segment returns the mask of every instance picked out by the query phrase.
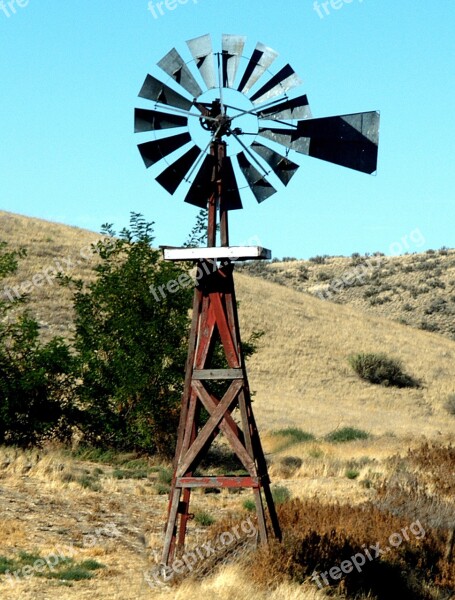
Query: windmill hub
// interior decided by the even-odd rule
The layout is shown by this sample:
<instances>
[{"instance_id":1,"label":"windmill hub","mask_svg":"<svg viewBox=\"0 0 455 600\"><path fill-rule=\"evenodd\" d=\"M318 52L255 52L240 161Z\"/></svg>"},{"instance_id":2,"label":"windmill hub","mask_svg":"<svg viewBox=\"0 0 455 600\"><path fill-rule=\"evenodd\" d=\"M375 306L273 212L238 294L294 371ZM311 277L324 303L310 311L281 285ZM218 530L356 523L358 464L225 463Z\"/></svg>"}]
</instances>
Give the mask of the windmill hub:
<instances>
[{"instance_id":1,"label":"windmill hub","mask_svg":"<svg viewBox=\"0 0 455 600\"><path fill-rule=\"evenodd\" d=\"M228 116L221 103L220 99L217 99L212 102L210 109L208 109L201 105L204 111L205 116L200 119L201 124L204 129L215 133L217 138L221 138L222 136L231 134L231 129L232 117Z\"/></svg>"}]
</instances>

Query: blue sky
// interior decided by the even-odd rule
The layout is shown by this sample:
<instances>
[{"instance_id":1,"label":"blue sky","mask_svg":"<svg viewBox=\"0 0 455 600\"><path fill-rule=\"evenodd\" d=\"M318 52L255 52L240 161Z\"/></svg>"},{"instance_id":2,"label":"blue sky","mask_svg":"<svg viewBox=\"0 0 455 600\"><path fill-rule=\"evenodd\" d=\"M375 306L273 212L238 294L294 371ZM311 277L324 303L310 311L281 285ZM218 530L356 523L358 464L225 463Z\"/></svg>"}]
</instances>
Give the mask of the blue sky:
<instances>
[{"instance_id":1,"label":"blue sky","mask_svg":"<svg viewBox=\"0 0 455 600\"><path fill-rule=\"evenodd\" d=\"M403 252L455 246L454 151L455 121L455 3L451 0L432 2L372 0L335 0L315 10L313 0L225 0L188 0L187 4L172 0L153 15L146 0L111 2L101 0L66 3L55 0L18 0L0 5L0 68L1 112L0 209L97 230L103 222L112 222L118 229L128 222L130 211L140 212L154 222L157 244L181 245L195 221L197 209L184 203L181 195L169 196L145 168L137 150L138 136L133 134L133 108L145 105L136 97L147 73L160 75L156 64L174 45L187 57L185 40L210 32L218 49L222 32L247 35L246 56L250 55L258 40L280 52L273 71L290 62L304 82L294 93L307 93L314 118L370 110L381 110L378 175L370 176L297 154L300 169L288 185L259 206L251 195L244 195L244 210L231 212L231 244L242 243L255 236L277 256L306 258L319 254L350 254L403 248Z\"/></svg>"}]
</instances>

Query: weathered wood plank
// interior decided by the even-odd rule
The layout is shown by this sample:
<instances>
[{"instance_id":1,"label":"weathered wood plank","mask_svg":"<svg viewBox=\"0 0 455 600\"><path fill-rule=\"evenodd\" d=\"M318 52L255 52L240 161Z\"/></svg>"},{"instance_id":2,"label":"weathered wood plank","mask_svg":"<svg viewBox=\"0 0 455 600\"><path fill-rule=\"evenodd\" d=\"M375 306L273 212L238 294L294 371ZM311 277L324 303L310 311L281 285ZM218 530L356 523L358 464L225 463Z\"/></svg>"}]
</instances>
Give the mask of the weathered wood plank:
<instances>
[{"instance_id":1,"label":"weathered wood plank","mask_svg":"<svg viewBox=\"0 0 455 600\"><path fill-rule=\"evenodd\" d=\"M271 259L271 251L265 248L257 246L240 246L189 248L174 248L160 246L163 250L165 260L178 261L188 261L206 259L218 259L216 260L229 259L235 261L255 259Z\"/></svg>"},{"instance_id":2,"label":"weathered wood plank","mask_svg":"<svg viewBox=\"0 0 455 600\"><path fill-rule=\"evenodd\" d=\"M176 481L176 486L180 488L218 487L225 488L257 488L261 485L258 477L242 476L208 476L206 477L179 477Z\"/></svg>"},{"instance_id":3,"label":"weathered wood plank","mask_svg":"<svg viewBox=\"0 0 455 600\"><path fill-rule=\"evenodd\" d=\"M243 379L243 374L242 369L202 369L198 370L193 370L193 379L198 380L226 380Z\"/></svg>"}]
</instances>

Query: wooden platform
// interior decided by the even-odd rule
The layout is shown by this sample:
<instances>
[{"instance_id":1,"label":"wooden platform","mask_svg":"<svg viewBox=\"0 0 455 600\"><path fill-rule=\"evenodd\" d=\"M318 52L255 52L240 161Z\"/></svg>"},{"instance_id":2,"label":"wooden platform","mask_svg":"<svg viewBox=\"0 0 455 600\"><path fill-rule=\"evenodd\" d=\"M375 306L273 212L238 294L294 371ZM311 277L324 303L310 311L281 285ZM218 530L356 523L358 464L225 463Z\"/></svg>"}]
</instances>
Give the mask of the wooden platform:
<instances>
[{"instance_id":1,"label":"wooden platform","mask_svg":"<svg viewBox=\"0 0 455 600\"><path fill-rule=\"evenodd\" d=\"M218 247L188 248L180 248L161 246L163 251L165 260L176 261L194 261L206 259L214 259L219 260L228 259L231 261L239 261L265 259L271 259L271 250L257 246L240 246Z\"/></svg>"}]
</instances>

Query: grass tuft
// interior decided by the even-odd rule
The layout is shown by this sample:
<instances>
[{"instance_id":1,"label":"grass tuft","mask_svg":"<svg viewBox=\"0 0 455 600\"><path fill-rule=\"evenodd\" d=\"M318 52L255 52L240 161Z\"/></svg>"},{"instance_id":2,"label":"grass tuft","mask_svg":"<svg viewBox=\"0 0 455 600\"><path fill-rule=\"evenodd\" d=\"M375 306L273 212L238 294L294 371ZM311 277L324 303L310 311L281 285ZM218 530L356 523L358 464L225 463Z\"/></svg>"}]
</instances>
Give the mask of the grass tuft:
<instances>
[{"instance_id":1,"label":"grass tuft","mask_svg":"<svg viewBox=\"0 0 455 600\"><path fill-rule=\"evenodd\" d=\"M346 427L332 431L328 434L325 439L330 442L337 443L343 443L357 440L362 439L362 440L367 439L370 437L368 433L362 430L351 427Z\"/></svg>"},{"instance_id":2,"label":"grass tuft","mask_svg":"<svg viewBox=\"0 0 455 600\"><path fill-rule=\"evenodd\" d=\"M211 525L215 522L215 518L211 515L208 513L204 511L197 511L199 512L195 512L194 517L195 522L200 525L204 527L207 527Z\"/></svg>"}]
</instances>

